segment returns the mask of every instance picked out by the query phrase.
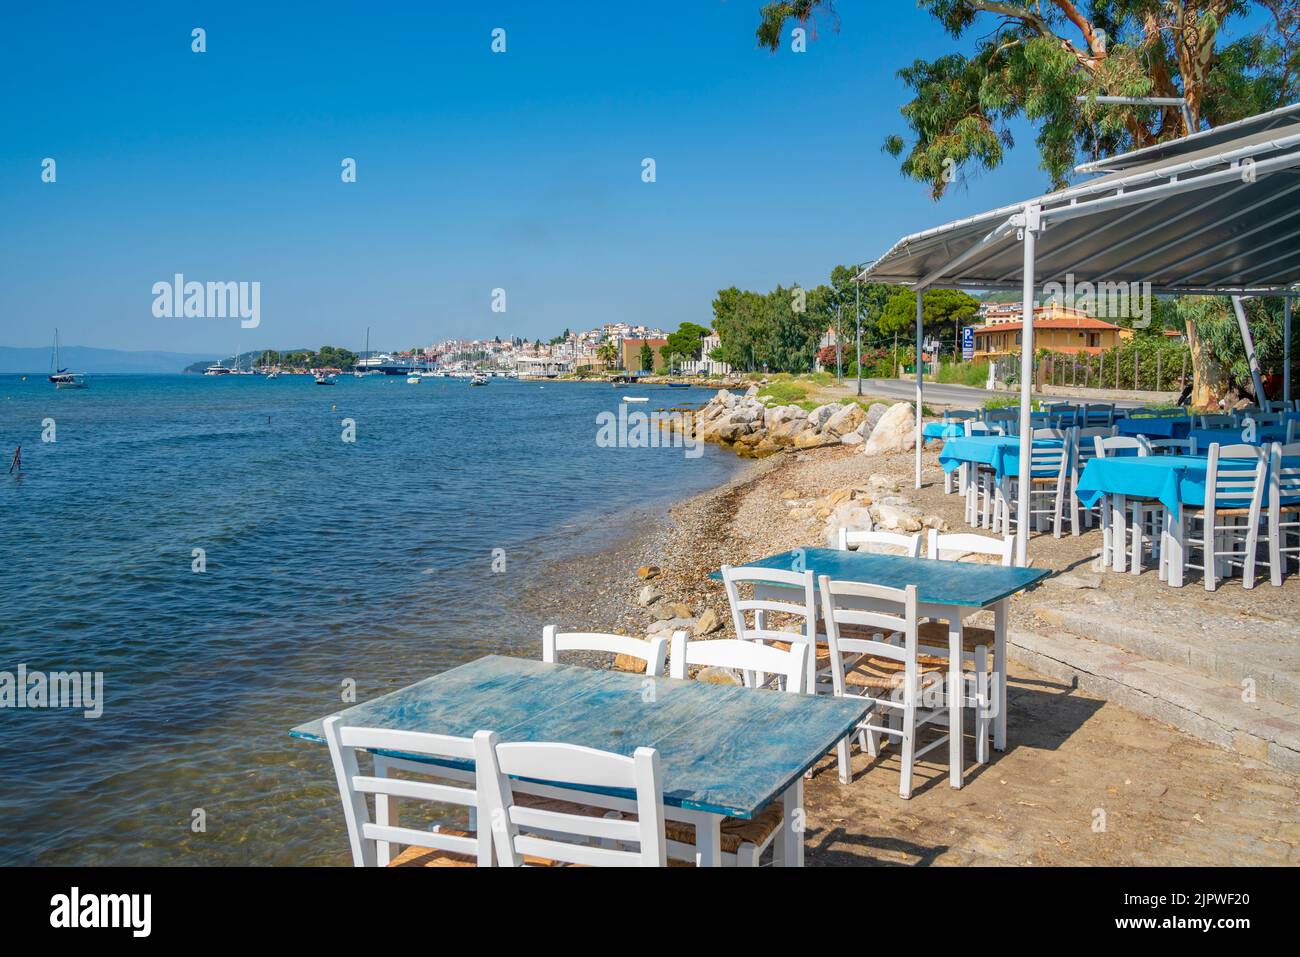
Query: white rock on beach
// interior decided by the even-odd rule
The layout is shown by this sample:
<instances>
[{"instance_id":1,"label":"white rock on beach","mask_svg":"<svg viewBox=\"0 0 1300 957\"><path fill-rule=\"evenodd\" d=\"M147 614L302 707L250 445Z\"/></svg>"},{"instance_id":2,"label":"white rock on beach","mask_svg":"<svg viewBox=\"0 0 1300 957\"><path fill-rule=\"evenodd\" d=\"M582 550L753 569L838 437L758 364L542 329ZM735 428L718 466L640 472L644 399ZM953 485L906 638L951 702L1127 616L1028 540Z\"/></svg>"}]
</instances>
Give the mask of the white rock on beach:
<instances>
[{"instance_id":1,"label":"white rock on beach","mask_svg":"<svg viewBox=\"0 0 1300 957\"><path fill-rule=\"evenodd\" d=\"M669 632L679 630L692 631L697 623L696 618L688 618L674 617L657 621L650 625L647 633L652 636L665 632Z\"/></svg>"},{"instance_id":2,"label":"white rock on beach","mask_svg":"<svg viewBox=\"0 0 1300 957\"><path fill-rule=\"evenodd\" d=\"M843 437L855 431L865 419L866 413L858 403L852 403L843 407L828 417L823 426L823 432L839 437Z\"/></svg>"},{"instance_id":3,"label":"white rock on beach","mask_svg":"<svg viewBox=\"0 0 1300 957\"><path fill-rule=\"evenodd\" d=\"M663 593L653 585L646 585L641 590L637 599L638 604L642 607L647 607L663 597Z\"/></svg>"},{"instance_id":4,"label":"white rock on beach","mask_svg":"<svg viewBox=\"0 0 1300 957\"><path fill-rule=\"evenodd\" d=\"M863 454L872 455L910 450L914 447L915 439L912 403L901 402L892 406L880 419L862 449Z\"/></svg>"},{"instance_id":5,"label":"white rock on beach","mask_svg":"<svg viewBox=\"0 0 1300 957\"><path fill-rule=\"evenodd\" d=\"M897 505L883 504L876 504L871 507L872 515L879 526L892 531L913 532L921 530L922 524L919 518L920 513L916 510Z\"/></svg>"}]
</instances>

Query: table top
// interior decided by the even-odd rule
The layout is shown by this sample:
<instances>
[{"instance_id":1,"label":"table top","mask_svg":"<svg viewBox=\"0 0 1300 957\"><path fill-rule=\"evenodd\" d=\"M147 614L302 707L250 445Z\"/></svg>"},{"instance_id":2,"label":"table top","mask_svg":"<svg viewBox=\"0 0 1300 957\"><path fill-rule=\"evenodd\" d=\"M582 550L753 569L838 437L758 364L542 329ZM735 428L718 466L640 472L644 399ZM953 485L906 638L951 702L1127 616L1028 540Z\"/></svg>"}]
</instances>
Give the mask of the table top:
<instances>
[{"instance_id":1,"label":"table top","mask_svg":"<svg viewBox=\"0 0 1300 957\"><path fill-rule=\"evenodd\" d=\"M1202 455L1152 455L1098 458L1089 461L1080 475L1077 490L1080 501L1090 508L1105 494L1117 494L1158 500L1176 516L1182 504L1198 507L1204 506L1209 457ZM1247 459L1221 459L1238 467L1253 464ZM1300 463L1300 459L1288 457L1283 462L1288 468ZM1243 503L1220 500L1220 507Z\"/></svg>"},{"instance_id":2,"label":"table top","mask_svg":"<svg viewBox=\"0 0 1300 957\"><path fill-rule=\"evenodd\" d=\"M992 436L979 435L953 438L946 441L939 455L939 462L946 472L952 472L964 462L982 463L992 466L999 477L1003 475L1016 476L1019 471L1019 459L1020 441L1018 436ZM1060 440L1039 439L1033 441L1033 447L1039 449L1061 448L1064 443ZM1040 470L1036 474L1050 474L1044 470Z\"/></svg>"},{"instance_id":3,"label":"table top","mask_svg":"<svg viewBox=\"0 0 1300 957\"><path fill-rule=\"evenodd\" d=\"M666 805L748 819L785 790L861 720L869 703L858 700L719 685L490 655L337 713L358 725L469 737L480 729L495 730L504 742L559 741L629 755L642 745L659 749ZM323 742L323 718L292 728L290 735L317 743Z\"/></svg>"},{"instance_id":4,"label":"table top","mask_svg":"<svg viewBox=\"0 0 1300 957\"><path fill-rule=\"evenodd\" d=\"M1117 422L1119 434L1128 436L1145 435L1158 438L1186 438L1193 425L1193 420L1186 416L1144 416L1142 417L1130 417Z\"/></svg>"},{"instance_id":5,"label":"table top","mask_svg":"<svg viewBox=\"0 0 1300 957\"><path fill-rule=\"evenodd\" d=\"M815 578L825 575L835 580L846 580L894 587L917 586L919 602L924 604L984 608L1003 600L1048 576L1050 572L1046 569L1005 567L978 563L944 561L825 548L793 549L749 563L743 567L813 571ZM710 578L721 579L721 572L712 572Z\"/></svg>"}]
</instances>

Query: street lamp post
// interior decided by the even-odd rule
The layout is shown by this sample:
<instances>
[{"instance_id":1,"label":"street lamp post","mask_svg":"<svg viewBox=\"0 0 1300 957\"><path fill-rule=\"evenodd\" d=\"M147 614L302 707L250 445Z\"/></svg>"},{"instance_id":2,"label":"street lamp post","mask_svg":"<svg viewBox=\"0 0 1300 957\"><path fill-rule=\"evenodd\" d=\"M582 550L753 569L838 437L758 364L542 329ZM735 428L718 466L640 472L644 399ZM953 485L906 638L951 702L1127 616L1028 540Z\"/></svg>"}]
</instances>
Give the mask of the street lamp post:
<instances>
[{"instance_id":1,"label":"street lamp post","mask_svg":"<svg viewBox=\"0 0 1300 957\"><path fill-rule=\"evenodd\" d=\"M860 276L862 265L858 263L855 267L855 305L856 327L856 353L857 383L857 396L862 397L861 342L861 320L860 297L861 285Z\"/></svg>"}]
</instances>

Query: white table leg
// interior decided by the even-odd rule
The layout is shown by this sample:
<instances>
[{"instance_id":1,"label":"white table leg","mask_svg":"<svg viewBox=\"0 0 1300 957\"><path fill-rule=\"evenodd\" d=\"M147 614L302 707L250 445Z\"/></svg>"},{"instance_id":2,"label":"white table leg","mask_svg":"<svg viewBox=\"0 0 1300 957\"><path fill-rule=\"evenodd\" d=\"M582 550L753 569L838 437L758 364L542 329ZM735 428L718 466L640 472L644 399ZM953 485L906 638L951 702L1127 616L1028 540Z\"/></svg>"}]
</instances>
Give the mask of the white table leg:
<instances>
[{"instance_id":1,"label":"white table leg","mask_svg":"<svg viewBox=\"0 0 1300 957\"><path fill-rule=\"evenodd\" d=\"M786 789L782 796L784 811L784 820L782 832L778 839L781 845L780 852L780 864L785 867L804 867L804 835L806 824L803 806L803 779L799 778Z\"/></svg>"},{"instance_id":2,"label":"white table leg","mask_svg":"<svg viewBox=\"0 0 1300 957\"><path fill-rule=\"evenodd\" d=\"M1126 568L1126 551L1127 541L1126 516L1127 504L1126 497L1121 494L1114 494L1112 498L1112 530L1111 534L1112 548L1112 567L1114 571L1123 573Z\"/></svg>"},{"instance_id":3,"label":"white table leg","mask_svg":"<svg viewBox=\"0 0 1300 957\"><path fill-rule=\"evenodd\" d=\"M696 862L698 867L721 867L720 816L715 814L700 813L695 822L696 842Z\"/></svg>"},{"instance_id":4,"label":"white table leg","mask_svg":"<svg viewBox=\"0 0 1300 957\"><path fill-rule=\"evenodd\" d=\"M1168 562L1168 583L1174 587L1182 587L1184 582L1185 544L1185 531L1181 513L1176 516L1171 513L1167 513L1166 524L1167 528L1166 543L1169 549Z\"/></svg>"},{"instance_id":5,"label":"white table leg","mask_svg":"<svg viewBox=\"0 0 1300 957\"><path fill-rule=\"evenodd\" d=\"M994 718L994 750L1005 751L1006 745L1007 713L1007 664L1006 633L1009 608L1008 600L1004 599L994 606L995 626L995 659L993 674L996 685L995 691L996 711Z\"/></svg>"},{"instance_id":6,"label":"white table leg","mask_svg":"<svg viewBox=\"0 0 1300 957\"><path fill-rule=\"evenodd\" d=\"M962 722L963 715L964 687L962 679L962 666L963 645L960 613L954 609L949 609L945 612L949 620L949 672L948 677L950 785L954 788L961 788L964 768Z\"/></svg>"}]
</instances>

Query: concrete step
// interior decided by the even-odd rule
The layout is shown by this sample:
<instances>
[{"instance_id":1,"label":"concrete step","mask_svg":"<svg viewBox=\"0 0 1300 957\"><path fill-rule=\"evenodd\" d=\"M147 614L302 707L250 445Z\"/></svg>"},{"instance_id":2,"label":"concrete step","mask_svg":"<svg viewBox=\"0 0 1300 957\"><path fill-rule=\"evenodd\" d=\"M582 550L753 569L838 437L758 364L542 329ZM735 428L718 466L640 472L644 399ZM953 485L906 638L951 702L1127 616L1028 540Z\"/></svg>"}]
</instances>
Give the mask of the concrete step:
<instances>
[{"instance_id":1,"label":"concrete step","mask_svg":"<svg viewBox=\"0 0 1300 957\"><path fill-rule=\"evenodd\" d=\"M1167 608L1157 607L1111 609L1085 606L1036 606L1033 615L1053 633L1061 630L1133 653L1149 660L1172 665L1242 690L1250 682L1257 697L1300 709L1300 673L1295 670L1300 659L1300 630L1294 622L1281 621L1263 614L1239 614L1204 599L1193 599L1195 607L1189 609L1186 596L1179 595L1179 604Z\"/></svg>"},{"instance_id":2,"label":"concrete step","mask_svg":"<svg viewBox=\"0 0 1300 957\"><path fill-rule=\"evenodd\" d=\"M1148 658L1125 649L1064 633L1050 636L1014 628L1008 632L1009 657L1034 671L1057 680L1075 681L1082 690L1171 725L1190 734L1291 773L1300 774L1300 708L1258 697L1251 701L1242 687L1182 666Z\"/></svg>"}]
</instances>

